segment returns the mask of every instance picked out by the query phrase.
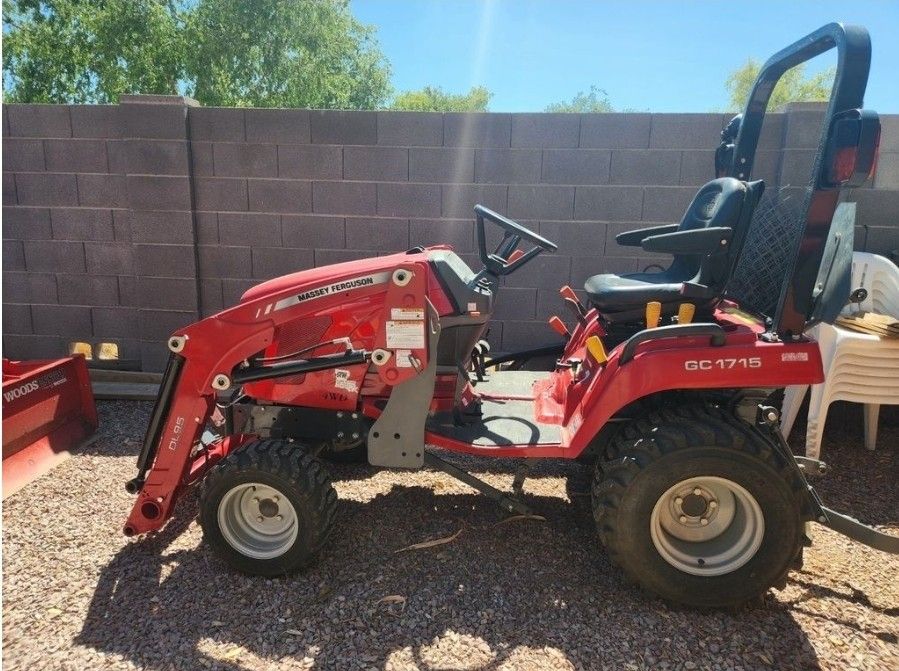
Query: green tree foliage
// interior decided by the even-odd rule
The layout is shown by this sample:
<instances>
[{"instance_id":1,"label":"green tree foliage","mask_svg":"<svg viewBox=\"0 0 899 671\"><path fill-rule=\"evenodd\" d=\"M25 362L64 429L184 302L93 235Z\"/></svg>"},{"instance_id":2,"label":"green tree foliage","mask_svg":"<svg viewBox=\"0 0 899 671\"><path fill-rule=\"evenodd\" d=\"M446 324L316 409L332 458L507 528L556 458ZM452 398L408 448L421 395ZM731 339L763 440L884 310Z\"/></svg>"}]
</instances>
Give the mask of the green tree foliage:
<instances>
[{"instance_id":1,"label":"green tree foliage","mask_svg":"<svg viewBox=\"0 0 899 671\"><path fill-rule=\"evenodd\" d=\"M439 87L424 87L423 89L403 92L396 96L389 107L394 110L416 111L453 112L488 112L488 104L492 94L484 87L473 87L468 93L460 94L448 94Z\"/></svg>"},{"instance_id":2,"label":"green tree foliage","mask_svg":"<svg viewBox=\"0 0 899 671\"><path fill-rule=\"evenodd\" d=\"M305 107L354 109L381 106L390 95L389 67L377 44L373 28L356 21L346 0L109 0L4 0L4 86L8 100L24 102L115 102L122 93L188 94L205 105Z\"/></svg>"},{"instance_id":3,"label":"green tree foliage","mask_svg":"<svg viewBox=\"0 0 899 671\"><path fill-rule=\"evenodd\" d=\"M183 46L177 9L173 3L156 0L106 0L99 2L72 0L3 0L4 60L3 64L5 97L8 101L48 103L102 103L114 101L123 93L175 93L182 71L180 62Z\"/></svg>"},{"instance_id":4,"label":"green tree foliage","mask_svg":"<svg viewBox=\"0 0 899 671\"><path fill-rule=\"evenodd\" d=\"M199 0L194 10L186 14L187 45L186 66L192 95L204 105L370 109L385 103L389 93L389 67L377 44L374 29L357 21L350 12L347 0Z\"/></svg>"},{"instance_id":5,"label":"green tree foliage","mask_svg":"<svg viewBox=\"0 0 899 671\"><path fill-rule=\"evenodd\" d=\"M589 92L579 92L569 101L565 101L548 105L545 109L546 112L581 113L591 113L614 112L613 107L609 100L607 92L595 85L591 85Z\"/></svg>"},{"instance_id":6,"label":"green tree foliage","mask_svg":"<svg viewBox=\"0 0 899 671\"><path fill-rule=\"evenodd\" d=\"M829 99L835 75L835 68L830 68L807 77L803 63L787 71L781 78L775 87L769 100L768 109L773 110L787 102L825 101ZM753 85L758 76L761 66L759 62L750 58L745 64L730 74L725 84L730 98L729 102L731 110L742 110L747 102Z\"/></svg>"}]
</instances>

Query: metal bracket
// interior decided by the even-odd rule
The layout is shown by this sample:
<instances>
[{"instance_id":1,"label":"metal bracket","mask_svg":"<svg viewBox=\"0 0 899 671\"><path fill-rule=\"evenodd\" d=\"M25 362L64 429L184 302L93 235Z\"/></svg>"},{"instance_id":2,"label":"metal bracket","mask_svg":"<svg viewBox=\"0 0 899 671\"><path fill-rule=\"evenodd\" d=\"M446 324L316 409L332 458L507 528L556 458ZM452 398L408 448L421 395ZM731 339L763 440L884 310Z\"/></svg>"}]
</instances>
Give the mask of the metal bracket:
<instances>
[{"instance_id":1,"label":"metal bracket","mask_svg":"<svg viewBox=\"0 0 899 671\"><path fill-rule=\"evenodd\" d=\"M828 472L828 467L825 462L812 458L801 456L794 456L795 459L803 473L809 475L822 475Z\"/></svg>"},{"instance_id":2,"label":"metal bracket","mask_svg":"<svg viewBox=\"0 0 899 671\"><path fill-rule=\"evenodd\" d=\"M880 551L899 555L899 537L883 533L847 515L837 512L825 507L823 510L827 520L821 524L856 541Z\"/></svg>"},{"instance_id":3,"label":"metal bracket","mask_svg":"<svg viewBox=\"0 0 899 671\"><path fill-rule=\"evenodd\" d=\"M759 405L759 425L767 427L781 449L790 460L805 486L809 499L815 506L815 517L817 522L842 534L851 539L878 550L899 555L899 537L884 533L849 516L824 507L816 491L805 479L804 470L800 465L805 463L814 464L816 468L826 467L823 462L803 457L795 457L779 430L779 413L774 407Z\"/></svg>"},{"instance_id":4,"label":"metal bracket","mask_svg":"<svg viewBox=\"0 0 899 671\"><path fill-rule=\"evenodd\" d=\"M531 468L535 464L537 460L533 458L525 458L516 470L512 486L513 491L516 496L521 496L523 493L523 489L524 481L530 473Z\"/></svg>"},{"instance_id":5,"label":"metal bracket","mask_svg":"<svg viewBox=\"0 0 899 671\"><path fill-rule=\"evenodd\" d=\"M435 384L437 365L437 346L441 328L438 313L431 303L427 300L428 364L419 374L393 387L388 401L382 413L368 432L368 459L373 466L421 469L424 462L424 432Z\"/></svg>"},{"instance_id":6,"label":"metal bracket","mask_svg":"<svg viewBox=\"0 0 899 671\"><path fill-rule=\"evenodd\" d=\"M780 431L780 412L772 406L758 404L757 425L767 430L784 458L788 462L803 484L806 495L806 500L813 518L822 523L826 522L826 516L823 510L823 505L817 493L805 478L805 472Z\"/></svg>"},{"instance_id":7,"label":"metal bracket","mask_svg":"<svg viewBox=\"0 0 899 671\"><path fill-rule=\"evenodd\" d=\"M448 462L441 459L430 453L425 453L425 462L429 466L442 471L470 486L494 501L505 511L525 515L533 515L532 510L525 504L507 495L480 479Z\"/></svg>"}]
</instances>

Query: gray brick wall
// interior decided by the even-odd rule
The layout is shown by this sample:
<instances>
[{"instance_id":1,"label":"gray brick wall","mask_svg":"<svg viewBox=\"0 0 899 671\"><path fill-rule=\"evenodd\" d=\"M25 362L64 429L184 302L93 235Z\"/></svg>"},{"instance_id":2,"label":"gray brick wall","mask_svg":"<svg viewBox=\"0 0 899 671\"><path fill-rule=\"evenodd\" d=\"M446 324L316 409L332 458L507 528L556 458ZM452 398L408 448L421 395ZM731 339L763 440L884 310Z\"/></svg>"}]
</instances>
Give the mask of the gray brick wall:
<instances>
[{"instance_id":1,"label":"gray brick wall","mask_svg":"<svg viewBox=\"0 0 899 671\"><path fill-rule=\"evenodd\" d=\"M139 361L145 370L159 370L165 361L164 337L175 328L233 304L252 284L282 273L447 241L470 263L477 263L471 208L477 201L514 217L560 243L559 253L544 256L507 279L491 336L495 349L507 349L553 338L544 321L560 309L556 289L567 282L578 289L591 273L636 271L665 258L614 244L617 232L678 219L698 186L711 178L714 147L728 114L451 114L204 108L180 97L125 96L119 105L93 106L3 105L3 343L5 355L24 358L64 354L70 341L118 342L123 357ZM857 245L883 253L899 248L899 115L885 115L876 185L853 193L859 205ZM820 111L801 106L767 117L754 172L773 186L786 186L806 178L820 123Z\"/></svg>"}]
</instances>

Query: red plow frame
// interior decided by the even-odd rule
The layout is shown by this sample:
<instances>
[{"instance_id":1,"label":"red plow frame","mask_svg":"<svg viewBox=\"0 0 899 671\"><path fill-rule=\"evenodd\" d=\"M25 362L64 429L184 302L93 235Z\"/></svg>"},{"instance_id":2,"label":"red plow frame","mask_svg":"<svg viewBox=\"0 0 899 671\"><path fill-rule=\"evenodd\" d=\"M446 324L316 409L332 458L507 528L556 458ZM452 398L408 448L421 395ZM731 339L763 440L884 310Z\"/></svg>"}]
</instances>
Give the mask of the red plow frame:
<instances>
[{"instance_id":1,"label":"red plow frame","mask_svg":"<svg viewBox=\"0 0 899 671\"><path fill-rule=\"evenodd\" d=\"M6 497L49 470L66 458L70 450L85 443L97 429L98 419L86 363L82 355L54 360L15 361L4 358L2 365L3 416L2 465L3 496Z\"/></svg>"}]
</instances>

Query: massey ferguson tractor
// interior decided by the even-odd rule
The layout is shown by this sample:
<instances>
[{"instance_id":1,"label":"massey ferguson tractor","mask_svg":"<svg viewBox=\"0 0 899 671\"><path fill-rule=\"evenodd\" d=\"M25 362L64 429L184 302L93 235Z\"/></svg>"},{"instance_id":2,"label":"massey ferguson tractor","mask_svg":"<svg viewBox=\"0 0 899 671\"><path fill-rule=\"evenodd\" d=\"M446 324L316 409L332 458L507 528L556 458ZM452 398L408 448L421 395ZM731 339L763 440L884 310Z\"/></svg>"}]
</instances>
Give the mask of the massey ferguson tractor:
<instances>
[{"instance_id":1,"label":"massey ferguson tractor","mask_svg":"<svg viewBox=\"0 0 899 671\"><path fill-rule=\"evenodd\" d=\"M443 470L496 500L505 512L528 513L520 492L527 466L537 459L588 459L595 463L591 502L598 533L611 559L638 584L670 601L701 607L733 606L759 597L801 562L808 523L819 523L884 552L899 552L899 540L825 507L804 475L824 464L794 455L779 433L778 389L824 381L818 344L803 334L812 324L833 321L849 299L854 210L845 193L873 175L881 127L876 113L862 108L870 61L870 37L862 27L829 24L775 54L763 66L742 115L729 125L716 156L718 177L700 188L679 224L622 233L617 242L674 257L664 272L591 276L580 295L567 286L559 291L569 316L550 320L564 339L552 371L511 370L486 357L482 343L502 291L502 280L557 244L484 206L474 207L480 267L472 269L448 246L418 247L400 253L312 269L273 279L248 290L237 305L177 331L168 340L170 356L129 491L137 496L123 532L131 537L161 529L188 488L198 484L203 537L228 564L244 572L272 577L297 571L317 557L335 524L337 497L322 459L360 451L378 468ZM837 54L836 75L809 181L765 193L765 183L750 177L771 90L787 70L833 48ZM487 458L521 458L512 491L502 492L441 458L435 448Z\"/></svg>"}]
</instances>

